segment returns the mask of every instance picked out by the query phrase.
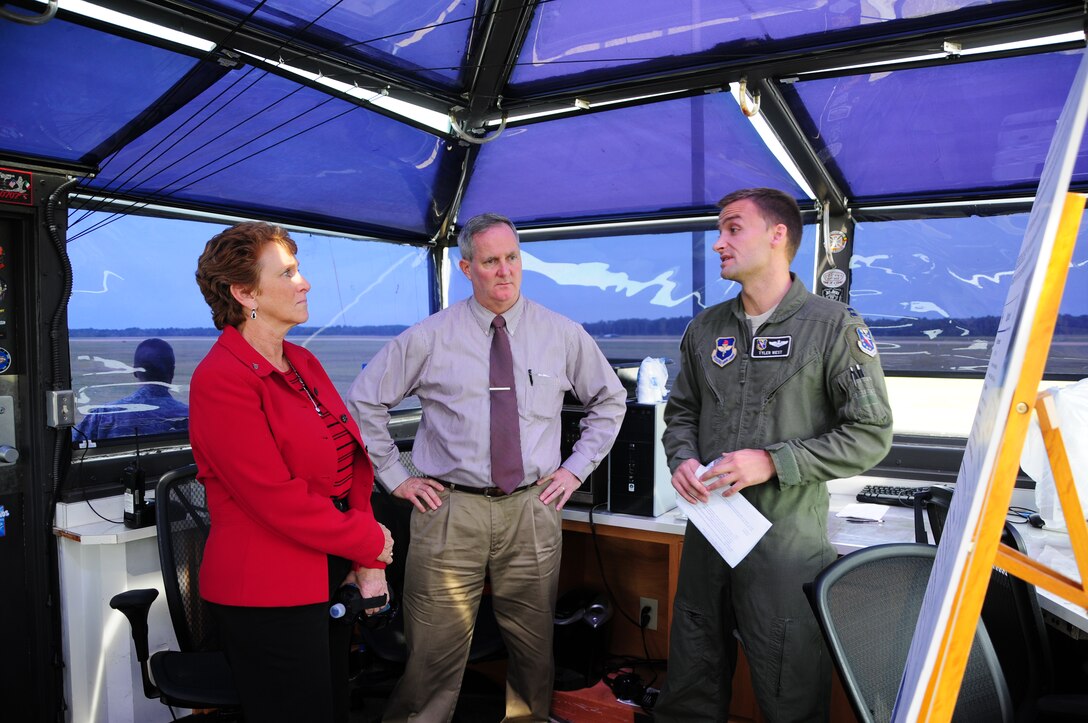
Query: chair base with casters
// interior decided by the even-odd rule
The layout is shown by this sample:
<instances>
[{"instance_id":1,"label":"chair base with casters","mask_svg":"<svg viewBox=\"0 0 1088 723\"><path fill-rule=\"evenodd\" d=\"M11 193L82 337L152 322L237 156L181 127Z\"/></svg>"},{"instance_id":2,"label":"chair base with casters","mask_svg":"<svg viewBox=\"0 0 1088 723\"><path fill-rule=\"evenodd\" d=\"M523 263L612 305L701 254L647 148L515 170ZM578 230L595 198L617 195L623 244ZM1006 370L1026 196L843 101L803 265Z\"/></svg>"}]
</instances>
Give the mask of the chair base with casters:
<instances>
[{"instance_id":1,"label":"chair base with casters","mask_svg":"<svg viewBox=\"0 0 1088 723\"><path fill-rule=\"evenodd\" d=\"M115 595L110 602L111 607L122 612L129 621L139 663L145 696L159 699L170 707L215 710L215 720L240 720L240 703L225 655L215 648L214 628L198 590L198 574L210 523L202 485L195 478L196 466L190 465L162 475L156 487L156 521L160 558L171 619L181 650L160 651L149 656L148 631L148 613L159 592L154 589L134 589Z\"/></svg>"},{"instance_id":2,"label":"chair base with casters","mask_svg":"<svg viewBox=\"0 0 1088 723\"><path fill-rule=\"evenodd\" d=\"M914 543L899 543L869 547L846 555L824 569L806 590L849 700L859 720L864 723L890 721L936 552L936 547ZM1005 680L984 625L979 622L952 720L991 723L1014 720L1012 706Z\"/></svg>"}]
</instances>

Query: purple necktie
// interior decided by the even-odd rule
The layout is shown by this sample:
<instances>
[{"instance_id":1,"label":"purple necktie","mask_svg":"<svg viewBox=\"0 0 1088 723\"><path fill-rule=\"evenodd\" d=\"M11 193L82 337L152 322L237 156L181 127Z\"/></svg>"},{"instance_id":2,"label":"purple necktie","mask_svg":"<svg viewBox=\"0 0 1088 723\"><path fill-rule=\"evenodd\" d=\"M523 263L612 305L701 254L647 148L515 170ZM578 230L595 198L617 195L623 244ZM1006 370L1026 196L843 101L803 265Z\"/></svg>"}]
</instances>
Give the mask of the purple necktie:
<instances>
[{"instance_id":1,"label":"purple necktie","mask_svg":"<svg viewBox=\"0 0 1088 723\"><path fill-rule=\"evenodd\" d=\"M519 418L511 349L504 318L500 314L492 320L493 334L490 352L491 458L493 483L509 495L524 479L521 447Z\"/></svg>"}]
</instances>

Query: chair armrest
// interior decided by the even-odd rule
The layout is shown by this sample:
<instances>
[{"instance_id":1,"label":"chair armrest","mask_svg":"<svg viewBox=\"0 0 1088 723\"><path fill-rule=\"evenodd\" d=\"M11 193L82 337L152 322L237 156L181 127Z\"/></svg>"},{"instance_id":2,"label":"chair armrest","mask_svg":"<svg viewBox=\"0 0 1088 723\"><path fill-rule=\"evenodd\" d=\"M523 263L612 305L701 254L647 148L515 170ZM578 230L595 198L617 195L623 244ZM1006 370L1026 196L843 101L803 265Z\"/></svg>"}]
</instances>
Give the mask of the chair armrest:
<instances>
[{"instance_id":1,"label":"chair armrest","mask_svg":"<svg viewBox=\"0 0 1088 723\"><path fill-rule=\"evenodd\" d=\"M133 641L136 649L138 662L146 662L149 656L149 637L148 624L149 610L151 605L158 595L158 589L134 589L115 595L110 601L110 607L120 611L128 618L131 628Z\"/></svg>"},{"instance_id":2,"label":"chair armrest","mask_svg":"<svg viewBox=\"0 0 1088 723\"><path fill-rule=\"evenodd\" d=\"M116 595L110 599L110 607L122 612L129 620L132 638L140 666L145 696L153 699L159 697L159 691L151 680L148 666L149 650L149 639L148 618L151 605L158 595L158 589L134 589Z\"/></svg>"}]
</instances>

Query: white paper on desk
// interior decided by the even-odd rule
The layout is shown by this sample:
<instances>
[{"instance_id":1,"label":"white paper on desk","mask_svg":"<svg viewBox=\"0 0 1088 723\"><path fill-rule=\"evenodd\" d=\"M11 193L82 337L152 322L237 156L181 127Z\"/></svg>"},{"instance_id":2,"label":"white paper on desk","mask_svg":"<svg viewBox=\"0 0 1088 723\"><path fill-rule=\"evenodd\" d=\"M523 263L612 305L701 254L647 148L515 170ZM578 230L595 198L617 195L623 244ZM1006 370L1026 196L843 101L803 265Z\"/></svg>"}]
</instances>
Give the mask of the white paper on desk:
<instances>
[{"instance_id":1,"label":"white paper on desk","mask_svg":"<svg viewBox=\"0 0 1088 723\"><path fill-rule=\"evenodd\" d=\"M852 503L847 505L835 515L839 518L844 518L857 521L872 522L882 522L889 506L870 503Z\"/></svg>"},{"instance_id":2,"label":"white paper on desk","mask_svg":"<svg viewBox=\"0 0 1088 723\"><path fill-rule=\"evenodd\" d=\"M732 568L739 564L772 525L750 502L739 493L724 498L719 489L712 492L707 503L691 504L678 495L677 499L679 507ZM695 473L698 478L706 471L706 466L700 466Z\"/></svg>"}]
</instances>

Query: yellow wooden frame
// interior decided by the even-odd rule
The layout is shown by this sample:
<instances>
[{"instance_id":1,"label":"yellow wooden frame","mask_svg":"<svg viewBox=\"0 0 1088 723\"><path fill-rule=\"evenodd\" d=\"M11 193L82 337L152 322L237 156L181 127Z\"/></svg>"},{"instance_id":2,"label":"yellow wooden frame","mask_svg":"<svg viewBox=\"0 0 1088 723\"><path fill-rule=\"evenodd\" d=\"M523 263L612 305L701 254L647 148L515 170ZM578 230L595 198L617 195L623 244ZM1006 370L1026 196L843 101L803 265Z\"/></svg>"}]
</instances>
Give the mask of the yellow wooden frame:
<instances>
[{"instance_id":1,"label":"yellow wooden frame","mask_svg":"<svg viewBox=\"0 0 1088 723\"><path fill-rule=\"evenodd\" d=\"M991 573L995 565L1063 598L1082 605L1088 604L1088 590L1083 583L1088 577L1088 529L1075 488L1050 395L1038 393L1053 334L1086 198L1084 194L1066 193L1053 250L1046 269L1044 282L1028 335L1024 363L1014 391L1006 424L1001 434L999 452L989 479L985 481L981 514L970 538L973 543L968 551L962 576L955 582L948 626L938 645L932 673L921 681L925 687L919 710L919 721L951 721ZM1009 507L1032 409L1037 405L1040 411L1040 422L1070 534L1073 549L1083 581L1079 583L999 543Z\"/></svg>"},{"instance_id":2,"label":"yellow wooden frame","mask_svg":"<svg viewBox=\"0 0 1088 723\"><path fill-rule=\"evenodd\" d=\"M1083 607L1088 607L1088 528L1058 423L1054 399L1050 392L1042 392L1039 396L1036 405L1044 442L1050 462L1058 497L1061 504L1081 580L1077 582L1030 558L1003 543L997 550L997 566L1036 586Z\"/></svg>"}]
</instances>

